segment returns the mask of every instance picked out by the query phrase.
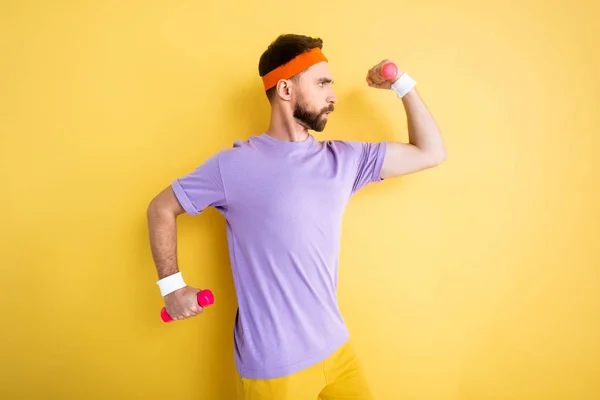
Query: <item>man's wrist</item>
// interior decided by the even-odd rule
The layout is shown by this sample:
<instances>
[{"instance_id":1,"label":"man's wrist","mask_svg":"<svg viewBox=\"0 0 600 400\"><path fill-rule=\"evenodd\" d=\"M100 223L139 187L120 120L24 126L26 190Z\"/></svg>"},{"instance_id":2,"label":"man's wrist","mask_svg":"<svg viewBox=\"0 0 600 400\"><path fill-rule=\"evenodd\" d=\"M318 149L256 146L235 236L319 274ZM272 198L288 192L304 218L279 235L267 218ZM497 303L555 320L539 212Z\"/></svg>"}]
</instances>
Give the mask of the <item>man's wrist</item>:
<instances>
[{"instance_id":1,"label":"man's wrist","mask_svg":"<svg viewBox=\"0 0 600 400\"><path fill-rule=\"evenodd\" d=\"M162 296L164 297L168 294L187 286L182 277L181 271L165 277L157 281L157 285L158 285Z\"/></svg>"},{"instance_id":2,"label":"man's wrist","mask_svg":"<svg viewBox=\"0 0 600 400\"><path fill-rule=\"evenodd\" d=\"M399 98L403 97L408 93L415 87L416 81L405 72L403 72L401 76L391 85L391 90L393 90Z\"/></svg>"}]
</instances>

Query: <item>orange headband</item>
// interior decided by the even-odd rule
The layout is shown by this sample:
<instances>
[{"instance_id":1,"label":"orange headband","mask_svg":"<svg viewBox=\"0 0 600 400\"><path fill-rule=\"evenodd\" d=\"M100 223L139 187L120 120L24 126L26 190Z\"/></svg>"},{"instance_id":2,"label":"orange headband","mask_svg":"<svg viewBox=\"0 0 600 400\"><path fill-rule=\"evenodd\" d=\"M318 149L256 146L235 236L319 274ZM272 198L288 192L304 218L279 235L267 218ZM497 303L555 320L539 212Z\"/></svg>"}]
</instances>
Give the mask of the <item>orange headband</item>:
<instances>
[{"instance_id":1,"label":"orange headband","mask_svg":"<svg viewBox=\"0 0 600 400\"><path fill-rule=\"evenodd\" d=\"M297 56L284 65L282 65L268 73L262 77L265 91L275 86L280 79L288 79L310 67L315 64L323 61L327 62L328 61L319 48L314 48L309 51L303 53Z\"/></svg>"}]
</instances>

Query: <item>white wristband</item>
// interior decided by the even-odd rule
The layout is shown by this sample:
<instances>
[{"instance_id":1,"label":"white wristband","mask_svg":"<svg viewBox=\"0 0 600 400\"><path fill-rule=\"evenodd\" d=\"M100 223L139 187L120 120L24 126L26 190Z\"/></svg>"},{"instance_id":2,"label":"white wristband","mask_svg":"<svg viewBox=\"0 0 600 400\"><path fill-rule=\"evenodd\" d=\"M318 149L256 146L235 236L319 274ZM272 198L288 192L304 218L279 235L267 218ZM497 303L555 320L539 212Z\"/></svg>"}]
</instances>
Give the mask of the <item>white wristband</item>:
<instances>
[{"instance_id":1,"label":"white wristband","mask_svg":"<svg viewBox=\"0 0 600 400\"><path fill-rule=\"evenodd\" d=\"M157 281L157 283L160 289L162 297L170 293L177 290L187 286L183 280L181 275L181 271L176 273L168 276Z\"/></svg>"},{"instance_id":2,"label":"white wristband","mask_svg":"<svg viewBox=\"0 0 600 400\"><path fill-rule=\"evenodd\" d=\"M417 82L411 78L405 71L398 80L391 85L391 89L395 91L400 99L405 95L411 90L413 89Z\"/></svg>"}]
</instances>

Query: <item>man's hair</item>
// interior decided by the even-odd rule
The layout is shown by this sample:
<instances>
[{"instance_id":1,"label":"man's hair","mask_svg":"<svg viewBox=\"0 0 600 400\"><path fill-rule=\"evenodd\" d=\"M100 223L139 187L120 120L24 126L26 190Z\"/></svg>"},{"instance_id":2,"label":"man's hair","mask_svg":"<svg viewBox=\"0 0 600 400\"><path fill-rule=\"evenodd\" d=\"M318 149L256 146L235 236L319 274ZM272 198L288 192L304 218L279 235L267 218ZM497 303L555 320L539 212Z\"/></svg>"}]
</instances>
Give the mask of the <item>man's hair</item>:
<instances>
[{"instance_id":1,"label":"man's hair","mask_svg":"<svg viewBox=\"0 0 600 400\"><path fill-rule=\"evenodd\" d=\"M267 50L261 55L258 67L260 77L264 76L278 67L287 63L297 56L314 48L322 49L323 43L322 39L296 34L282 34L268 46ZM267 98L271 101L276 90L274 86L266 91Z\"/></svg>"}]
</instances>

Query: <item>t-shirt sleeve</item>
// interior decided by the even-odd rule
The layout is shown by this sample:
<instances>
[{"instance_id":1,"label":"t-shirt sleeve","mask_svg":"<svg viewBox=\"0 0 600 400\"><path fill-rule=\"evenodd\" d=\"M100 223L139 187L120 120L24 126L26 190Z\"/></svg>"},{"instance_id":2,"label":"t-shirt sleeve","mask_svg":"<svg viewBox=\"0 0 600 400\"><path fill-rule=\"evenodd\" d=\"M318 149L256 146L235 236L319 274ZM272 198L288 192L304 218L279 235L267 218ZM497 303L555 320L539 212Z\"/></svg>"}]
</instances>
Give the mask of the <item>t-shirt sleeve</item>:
<instances>
[{"instance_id":1,"label":"t-shirt sleeve","mask_svg":"<svg viewBox=\"0 0 600 400\"><path fill-rule=\"evenodd\" d=\"M387 147L385 141L376 143L364 142L346 142L350 147L350 151L352 163L354 181L352 188L352 195L362 188L373 182L382 182L381 173Z\"/></svg>"},{"instance_id":2,"label":"t-shirt sleeve","mask_svg":"<svg viewBox=\"0 0 600 400\"><path fill-rule=\"evenodd\" d=\"M191 215L196 215L203 211L207 207L212 206L216 208L222 208L226 207L226 198L220 170L219 157L219 153L217 153L198 166L195 170L179 178L172 182L171 186L178 200L186 212Z\"/></svg>"}]
</instances>

